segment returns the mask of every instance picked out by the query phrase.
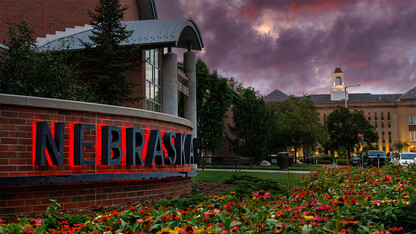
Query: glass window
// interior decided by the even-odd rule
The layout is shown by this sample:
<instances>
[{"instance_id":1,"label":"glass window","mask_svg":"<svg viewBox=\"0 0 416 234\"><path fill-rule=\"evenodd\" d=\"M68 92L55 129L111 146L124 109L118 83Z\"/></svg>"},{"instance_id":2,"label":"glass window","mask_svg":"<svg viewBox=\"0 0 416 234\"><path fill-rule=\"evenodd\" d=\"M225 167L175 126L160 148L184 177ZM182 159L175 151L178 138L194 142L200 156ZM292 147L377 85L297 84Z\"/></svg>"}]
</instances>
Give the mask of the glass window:
<instances>
[{"instance_id":1,"label":"glass window","mask_svg":"<svg viewBox=\"0 0 416 234\"><path fill-rule=\"evenodd\" d=\"M416 131L409 131L409 141L416 141Z\"/></svg>"},{"instance_id":2,"label":"glass window","mask_svg":"<svg viewBox=\"0 0 416 234\"><path fill-rule=\"evenodd\" d=\"M157 111L158 113L161 109L161 94L160 69L161 71L160 62L160 51L157 49L146 50L146 110Z\"/></svg>"},{"instance_id":3,"label":"glass window","mask_svg":"<svg viewBox=\"0 0 416 234\"><path fill-rule=\"evenodd\" d=\"M416 116L409 116L408 119L408 124L411 125L416 125Z\"/></svg>"}]
</instances>

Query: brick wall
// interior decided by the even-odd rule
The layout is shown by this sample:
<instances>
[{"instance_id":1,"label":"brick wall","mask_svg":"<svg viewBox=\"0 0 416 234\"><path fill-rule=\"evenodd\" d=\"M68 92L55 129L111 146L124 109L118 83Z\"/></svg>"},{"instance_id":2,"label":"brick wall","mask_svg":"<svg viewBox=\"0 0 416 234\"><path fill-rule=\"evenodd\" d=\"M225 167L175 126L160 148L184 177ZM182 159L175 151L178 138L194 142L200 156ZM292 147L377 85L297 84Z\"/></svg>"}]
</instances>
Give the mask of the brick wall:
<instances>
[{"instance_id":1,"label":"brick wall","mask_svg":"<svg viewBox=\"0 0 416 234\"><path fill-rule=\"evenodd\" d=\"M95 206L103 206L127 203L131 203L148 199L154 199L178 196L185 193L190 192L192 184L190 178L173 178L172 179L133 181L100 182L92 183L64 184L56 185L17 186L2 187L0 195L0 215L7 215L25 213L43 213L51 203L48 199L53 199L62 205L62 209L68 209L81 208Z\"/></svg>"},{"instance_id":2,"label":"brick wall","mask_svg":"<svg viewBox=\"0 0 416 234\"><path fill-rule=\"evenodd\" d=\"M102 125L112 125L120 128L124 139L126 127L141 128L147 138L150 129L158 129L162 131L171 131L190 134L191 130L189 121L172 116L130 108L78 102L0 94L0 178L6 178L22 176L35 176L119 173L163 173L192 171L191 165L138 165L126 166L124 154L121 165L105 166L99 164L100 152L99 148L100 130ZM1 186L0 205L0 215L26 211L31 212L38 212L49 203L49 199L57 199L63 203L65 208L71 208L102 204L123 202L141 199L161 197L161 190L164 196L179 194L190 190L190 178L171 178L169 179L157 179L149 181L111 182L105 183L101 182L76 184L16 186ZM59 122L65 123L65 153L63 166L48 166L42 167L34 165L34 132L37 121L46 121L53 132L54 123ZM74 166L71 157L73 157L73 149L70 145L73 138L73 129L74 123L94 124L96 129L85 131L85 142L95 142L95 146L91 148L85 148L85 160L96 159L96 165L84 166ZM84 188L95 188L94 193L90 191L79 190L80 186ZM62 196L61 191L67 191L66 195L72 193L71 197ZM104 190L113 192L104 192L106 196L102 194ZM30 204L30 200L34 200L34 204ZM179 189L170 189L177 186ZM93 194L95 199L90 199ZM141 153L145 156L145 152Z\"/></svg>"},{"instance_id":3,"label":"brick wall","mask_svg":"<svg viewBox=\"0 0 416 234\"><path fill-rule=\"evenodd\" d=\"M89 23L91 20L87 11L93 11L99 0L16 0L2 0L0 3L0 26L0 43L7 38L7 23L18 23L24 20L32 25L35 33L35 37L43 37L47 34L53 34L57 31L61 30L62 31L69 27L82 26ZM125 12L124 21L139 20L139 12L137 2L136 0L121 0L121 5L130 7Z\"/></svg>"}]
</instances>

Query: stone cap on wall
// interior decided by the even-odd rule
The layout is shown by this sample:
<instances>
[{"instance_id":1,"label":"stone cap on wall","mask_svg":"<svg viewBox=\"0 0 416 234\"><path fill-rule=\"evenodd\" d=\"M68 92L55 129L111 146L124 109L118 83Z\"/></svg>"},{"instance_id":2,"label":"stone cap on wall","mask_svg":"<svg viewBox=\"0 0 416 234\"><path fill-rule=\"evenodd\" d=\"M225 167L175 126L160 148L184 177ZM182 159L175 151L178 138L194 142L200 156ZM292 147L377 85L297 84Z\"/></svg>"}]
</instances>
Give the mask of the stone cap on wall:
<instances>
[{"instance_id":1,"label":"stone cap on wall","mask_svg":"<svg viewBox=\"0 0 416 234\"><path fill-rule=\"evenodd\" d=\"M143 118L179 124L192 128L193 125L192 122L186 119L179 117L162 113L127 107L117 106L102 104L57 99L38 97L7 94L0 93L0 105L10 105L25 106L45 108L75 111L92 112L97 113L118 115L119 116L126 116Z\"/></svg>"}]
</instances>

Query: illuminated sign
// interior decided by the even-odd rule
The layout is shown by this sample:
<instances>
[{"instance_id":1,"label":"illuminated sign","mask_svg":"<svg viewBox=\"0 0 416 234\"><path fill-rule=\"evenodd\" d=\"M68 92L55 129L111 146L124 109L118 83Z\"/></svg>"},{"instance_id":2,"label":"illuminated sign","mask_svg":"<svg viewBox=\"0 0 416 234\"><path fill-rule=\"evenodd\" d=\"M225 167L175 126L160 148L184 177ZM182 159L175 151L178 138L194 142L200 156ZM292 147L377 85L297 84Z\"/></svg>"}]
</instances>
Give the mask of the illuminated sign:
<instances>
[{"instance_id":1,"label":"illuminated sign","mask_svg":"<svg viewBox=\"0 0 416 234\"><path fill-rule=\"evenodd\" d=\"M91 159L87 160L83 157L85 148L94 148L94 142L85 140L85 130L95 130L95 125L91 124L74 124L73 139L68 139L74 143L69 145L73 148L73 157L70 155L71 164L84 166L93 165L120 165L124 156L126 165L161 165L192 164L197 163L197 155L193 153L198 151L198 141L189 134L177 133L170 131L165 131L162 136L160 130L150 130L149 138L146 138L141 128L126 128L124 136L118 126L101 126L101 137L97 134L96 139L101 140L101 144L97 144L101 151L101 155L100 159ZM64 166L65 123L54 123L54 136L52 136L51 130L46 122L36 122L36 137L34 151L34 164L37 166ZM142 156L142 151L147 144L145 157ZM125 152L122 151L125 145ZM166 153L162 150L166 148Z\"/></svg>"}]
</instances>

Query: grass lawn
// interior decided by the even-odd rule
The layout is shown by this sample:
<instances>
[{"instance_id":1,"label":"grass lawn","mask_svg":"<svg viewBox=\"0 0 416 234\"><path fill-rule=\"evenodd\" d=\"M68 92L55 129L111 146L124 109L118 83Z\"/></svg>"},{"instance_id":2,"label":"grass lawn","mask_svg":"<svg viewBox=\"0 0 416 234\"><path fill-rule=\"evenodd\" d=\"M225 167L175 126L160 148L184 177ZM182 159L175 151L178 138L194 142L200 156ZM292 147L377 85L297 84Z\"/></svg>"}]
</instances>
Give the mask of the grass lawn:
<instances>
[{"instance_id":1,"label":"grass lawn","mask_svg":"<svg viewBox=\"0 0 416 234\"><path fill-rule=\"evenodd\" d=\"M297 185L302 180L301 176L309 176L304 174L284 173L271 173L249 172L231 172L211 171L199 171L199 175L192 178L192 181L199 182L215 182L222 183L233 175L249 175L254 177L258 177L264 179L270 179L281 184L286 185Z\"/></svg>"},{"instance_id":2,"label":"grass lawn","mask_svg":"<svg viewBox=\"0 0 416 234\"><path fill-rule=\"evenodd\" d=\"M322 166L321 165L305 164L297 164L288 168L290 169L289 170L309 171L313 171L322 168ZM242 164L241 169L246 169L265 170L278 170L281 168L280 167L276 165L268 166L249 166L243 165ZM227 169L225 168L231 169L235 169L235 166L233 165L212 165L208 166L205 166L205 168L220 169ZM197 166L200 168L201 168L201 166Z\"/></svg>"}]
</instances>

